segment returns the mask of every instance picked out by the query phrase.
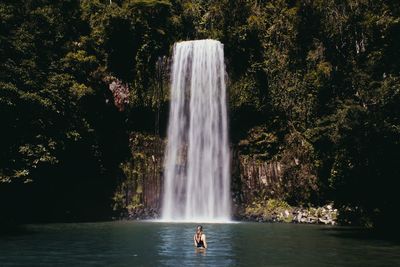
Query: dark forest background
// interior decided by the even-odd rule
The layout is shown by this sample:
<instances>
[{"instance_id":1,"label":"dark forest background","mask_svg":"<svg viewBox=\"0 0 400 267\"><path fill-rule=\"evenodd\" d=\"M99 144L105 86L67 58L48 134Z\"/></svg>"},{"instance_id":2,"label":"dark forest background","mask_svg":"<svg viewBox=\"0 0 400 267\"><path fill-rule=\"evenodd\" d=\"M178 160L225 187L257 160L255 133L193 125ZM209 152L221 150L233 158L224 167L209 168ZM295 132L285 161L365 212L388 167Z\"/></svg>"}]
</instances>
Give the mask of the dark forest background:
<instances>
[{"instance_id":1,"label":"dark forest background","mask_svg":"<svg viewBox=\"0 0 400 267\"><path fill-rule=\"evenodd\" d=\"M292 185L285 198L291 204L320 205L332 200L339 207L354 207L374 225L386 225L394 220L393 216L400 204L397 185L400 178L400 5L398 0L273 0L269 1L251 0L119 0L69 0L61 1L39 0L2 0L0 4L0 222L73 221L108 219L112 214L112 197L122 172L120 164L130 157L129 136L133 131L165 136L168 113L168 66L174 42L185 40L210 38L220 40L224 45L227 68L231 142L259 160L284 160L291 156L301 160L301 166L292 168L286 175Z\"/></svg>"}]
</instances>

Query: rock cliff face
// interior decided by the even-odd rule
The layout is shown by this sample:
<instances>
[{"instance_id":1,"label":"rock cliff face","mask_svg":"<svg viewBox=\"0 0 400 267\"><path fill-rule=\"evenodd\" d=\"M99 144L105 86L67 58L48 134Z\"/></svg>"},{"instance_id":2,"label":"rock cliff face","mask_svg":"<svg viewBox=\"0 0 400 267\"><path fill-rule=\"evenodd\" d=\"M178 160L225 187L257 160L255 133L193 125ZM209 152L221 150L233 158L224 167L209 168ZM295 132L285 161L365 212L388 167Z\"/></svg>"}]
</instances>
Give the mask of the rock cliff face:
<instances>
[{"instance_id":1,"label":"rock cliff face","mask_svg":"<svg viewBox=\"0 0 400 267\"><path fill-rule=\"evenodd\" d=\"M232 159L232 189L235 203L242 204L251 203L256 198L262 195L269 198L281 198L283 193L284 187L282 173L282 164L277 161L263 161L255 159L245 155L241 155L239 151L234 151Z\"/></svg>"},{"instance_id":2,"label":"rock cliff face","mask_svg":"<svg viewBox=\"0 0 400 267\"><path fill-rule=\"evenodd\" d=\"M135 216L133 213L138 213L142 209L148 210L152 213L158 213L161 207L161 203L163 186L163 159L165 142L156 136L145 135L136 133L132 133L130 137L130 142L132 154L131 160L120 165L125 177L121 179L116 193L114 198L115 204L115 209ZM242 156L237 149L232 149L232 178L232 193L234 202L239 206L251 202L261 194L271 197L279 197L283 190L281 164L278 162L266 162L253 159L247 156Z\"/></svg>"},{"instance_id":3,"label":"rock cliff face","mask_svg":"<svg viewBox=\"0 0 400 267\"><path fill-rule=\"evenodd\" d=\"M157 218L161 207L163 180L162 169L163 171L163 159L165 142L157 136L147 135L136 133L132 133L130 137L131 155L130 160L120 165L124 175L120 180L114 195L114 209L118 212L121 217L138 218Z\"/></svg>"},{"instance_id":4,"label":"rock cliff face","mask_svg":"<svg viewBox=\"0 0 400 267\"><path fill-rule=\"evenodd\" d=\"M119 212L122 217L135 218L157 218L160 213L163 190L163 161L165 141L155 136L132 133L130 140L132 154L132 158L128 161L121 165L125 177L121 178L119 185L114 197L115 209ZM247 154L242 154L239 148L233 146L231 149L231 175L232 179L231 186L232 190L233 212L234 217L240 219L252 219L258 220L260 216L253 217L251 213L253 203L260 203L267 199L285 200L293 188L298 189L300 185L287 174L293 173L293 168L305 169L295 157L285 161L270 160L268 161L255 158ZM268 220L264 218L262 221Z\"/></svg>"}]
</instances>

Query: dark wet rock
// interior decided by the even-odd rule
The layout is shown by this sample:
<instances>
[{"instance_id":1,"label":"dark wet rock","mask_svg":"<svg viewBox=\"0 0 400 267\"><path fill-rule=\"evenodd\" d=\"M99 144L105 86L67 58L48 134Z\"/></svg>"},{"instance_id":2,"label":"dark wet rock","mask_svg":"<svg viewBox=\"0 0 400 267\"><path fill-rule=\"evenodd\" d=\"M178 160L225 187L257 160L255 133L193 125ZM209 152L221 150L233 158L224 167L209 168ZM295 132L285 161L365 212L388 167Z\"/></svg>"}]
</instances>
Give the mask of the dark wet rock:
<instances>
[{"instance_id":1,"label":"dark wet rock","mask_svg":"<svg viewBox=\"0 0 400 267\"><path fill-rule=\"evenodd\" d=\"M142 207L139 206L139 207L130 208L126 214L121 214L120 218L122 219L137 220L146 220L157 219L159 218L159 214L158 210L152 208L148 208Z\"/></svg>"}]
</instances>

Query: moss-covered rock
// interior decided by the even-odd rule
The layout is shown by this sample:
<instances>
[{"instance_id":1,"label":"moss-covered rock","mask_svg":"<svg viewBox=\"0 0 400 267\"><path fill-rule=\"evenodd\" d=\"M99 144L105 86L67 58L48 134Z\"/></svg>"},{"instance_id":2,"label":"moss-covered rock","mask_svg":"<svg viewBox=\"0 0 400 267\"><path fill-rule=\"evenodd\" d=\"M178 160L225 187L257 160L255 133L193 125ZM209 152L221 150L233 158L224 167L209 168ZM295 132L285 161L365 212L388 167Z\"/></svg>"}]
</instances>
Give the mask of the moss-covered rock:
<instances>
[{"instance_id":1,"label":"moss-covered rock","mask_svg":"<svg viewBox=\"0 0 400 267\"><path fill-rule=\"evenodd\" d=\"M305 208L293 207L284 201L276 199L270 199L266 200L258 199L246 206L241 216L242 219L246 220L262 222L274 222L297 223L329 224L335 225L337 222L338 211L331 205L326 205L322 207L313 207Z\"/></svg>"},{"instance_id":2,"label":"moss-covered rock","mask_svg":"<svg viewBox=\"0 0 400 267\"><path fill-rule=\"evenodd\" d=\"M243 216L245 220L246 219L260 221L276 221L291 222L293 219L292 213L293 209L289 204L284 201L275 199L271 199L265 200L259 199L256 200L245 208Z\"/></svg>"},{"instance_id":3,"label":"moss-covered rock","mask_svg":"<svg viewBox=\"0 0 400 267\"><path fill-rule=\"evenodd\" d=\"M158 217L162 188L162 168L164 141L157 136L139 133L131 133L130 138L131 158L119 166L123 174L119 182L113 198L113 208L121 217L135 219L142 218L146 219Z\"/></svg>"}]
</instances>

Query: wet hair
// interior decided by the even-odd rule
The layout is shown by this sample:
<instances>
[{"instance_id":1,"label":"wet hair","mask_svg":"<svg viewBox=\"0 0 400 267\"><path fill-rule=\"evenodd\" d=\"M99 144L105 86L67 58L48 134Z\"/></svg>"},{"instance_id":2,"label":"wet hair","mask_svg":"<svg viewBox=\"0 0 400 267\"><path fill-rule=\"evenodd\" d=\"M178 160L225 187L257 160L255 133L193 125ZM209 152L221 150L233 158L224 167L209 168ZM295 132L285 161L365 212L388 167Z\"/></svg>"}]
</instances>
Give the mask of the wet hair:
<instances>
[{"instance_id":1,"label":"wet hair","mask_svg":"<svg viewBox=\"0 0 400 267\"><path fill-rule=\"evenodd\" d=\"M203 227L200 225L199 224L196 228L196 230L198 230L203 231Z\"/></svg>"}]
</instances>

